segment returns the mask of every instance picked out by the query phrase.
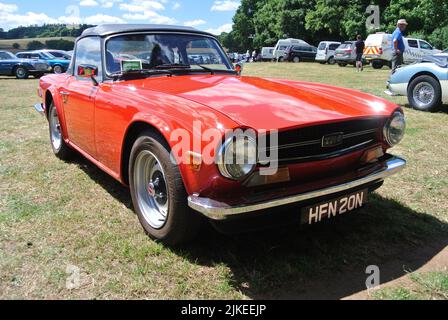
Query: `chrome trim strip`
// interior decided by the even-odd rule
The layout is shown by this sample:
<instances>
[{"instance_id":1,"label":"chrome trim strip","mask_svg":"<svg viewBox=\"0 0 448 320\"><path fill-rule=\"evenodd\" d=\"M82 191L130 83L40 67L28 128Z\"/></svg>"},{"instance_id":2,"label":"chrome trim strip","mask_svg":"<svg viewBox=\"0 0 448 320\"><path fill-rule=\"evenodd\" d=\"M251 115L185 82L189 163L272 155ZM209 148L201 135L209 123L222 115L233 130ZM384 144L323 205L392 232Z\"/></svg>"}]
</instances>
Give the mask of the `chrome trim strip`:
<instances>
[{"instance_id":1,"label":"chrome trim strip","mask_svg":"<svg viewBox=\"0 0 448 320\"><path fill-rule=\"evenodd\" d=\"M39 104L35 104L34 107L37 112L44 116L45 115L45 111L43 106L42 103L37 103Z\"/></svg>"},{"instance_id":2,"label":"chrome trim strip","mask_svg":"<svg viewBox=\"0 0 448 320\"><path fill-rule=\"evenodd\" d=\"M252 212L301 202L345 191L375 182L383 181L388 177L398 173L406 167L406 161L398 157L393 157L386 162L386 168L373 173L365 177L344 183L343 184L309 192L280 199L271 200L264 202L251 205L242 205L233 207L221 202L206 198L202 198L194 194L188 198L188 203L191 208L201 213L212 220L224 220L230 217Z\"/></svg>"}]
</instances>

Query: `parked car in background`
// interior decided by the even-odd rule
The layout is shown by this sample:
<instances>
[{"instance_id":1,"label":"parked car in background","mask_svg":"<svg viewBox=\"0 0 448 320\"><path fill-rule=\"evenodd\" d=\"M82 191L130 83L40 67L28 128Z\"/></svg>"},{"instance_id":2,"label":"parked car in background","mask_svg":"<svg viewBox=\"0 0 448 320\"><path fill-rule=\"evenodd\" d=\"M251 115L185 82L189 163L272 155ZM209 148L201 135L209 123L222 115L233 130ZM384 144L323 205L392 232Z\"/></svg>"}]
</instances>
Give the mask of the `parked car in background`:
<instances>
[{"instance_id":1,"label":"parked car in background","mask_svg":"<svg viewBox=\"0 0 448 320\"><path fill-rule=\"evenodd\" d=\"M337 48L341 45L341 42L324 41L319 43L319 45L317 50L316 61L321 63L323 64L328 63L332 65L336 63L335 56L335 52Z\"/></svg>"},{"instance_id":2,"label":"parked car in background","mask_svg":"<svg viewBox=\"0 0 448 320\"><path fill-rule=\"evenodd\" d=\"M27 79L31 75L36 78L40 78L42 76L46 73L51 71L50 66L46 62L42 60L26 59L20 59L10 52L6 51L0 51L0 75L7 76L14 76L18 79Z\"/></svg>"},{"instance_id":3,"label":"parked car in background","mask_svg":"<svg viewBox=\"0 0 448 320\"><path fill-rule=\"evenodd\" d=\"M71 60L72 55L68 54L67 52L62 50L57 50L45 49L43 50L38 50L40 51L49 53L55 57L59 59L62 59Z\"/></svg>"},{"instance_id":4,"label":"parked car in background","mask_svg":"<svg viewBox=\"0 0 448 320\"><path fill-rule=\"evenodd\" d=\"M376 34L369 35L365 42L366 46L364 52L365 59L371 63L373 68L380 69L384 66L392 67L393 52L392 35L384 33L378 33ZM410 64L421 61L424 56L431 55L441 52L440 50L435 49L426 40L411 38L405 38L404 41L406 48L403 57L404 64Z\"/></svg>"},{"instance_id":5,"label":"parked car in background","mask_svg":"<svg viewBox=\"0 0 448 320\"><path fill-rule=\"evenodd\" d=\"M387 84L387 89L386 93L390 95L396 95L407 96L411 107L423 111L432 111L436 110L444 103L448 103L448 55L436 55L424 57L424 62L403 67L397 68L390 78Z\"/></svg>"},{"instance_id":6,"label":"parked car in background","mask_svg":"<svg viewBox=\"0 0 448 320\"><path fill-rule=\"evenodd\" d=\"M120 25L105 25L85 30L77 40L74 64L66 74L44 76L40 81L38 92L41 100L34 108L48 119L50 144L57 158L66 159L76 150L118 181L129 186L133 205L142 226L151 237L170 245L182 243L196 236L203 221L210 221L217 228L226 220L244 219L252 228L256 223L269 227L275 224L262 219L268 209L286 206L295 211L291 223L299 220L302 224L311 225L360 209L368 200L368 194L379 188L387 178L401 171L407 162L386 152L404 138L405 120L402 109L392 102L364 93L322 84L241 76L234 68L214 35L188 27L124 24ZM214 62L206 66L190 62L188 56L199 52L211 54ZM130 60L115 61L114 56L148 54L148 48L153 48L149 62ZM259 145L251 133L269 138L271 143ZM286 223L290 220L283 215L274 217L276 222ZM183 142L185 150L179 150L179 141Z\"/></svg>"},{"instance_id":7,"label":"parked car in background","mask_svg":"<svg viewBox=\"0 0 448 320\"><path fill-rule=\"evenodd\" d=\"M356 64L356 45L355 47L356 42L354 41L346 41L343 43L336 49L335 54L335 60L338 65L342 67L344 67L348 65L352 65L355 66ZM363 59L364 64L367 64L367 60Z\"/></svg>"},{"instance_id":8,"label":"parked car in background","mask_svg":"<svg viewBox=\"0 0 448 320\"><path fill-rule=\"evenodd\" d=\"M261 57L263 61L273 61L274 59L274 52L275 48L273 47L263 47L261 51Z\"/></svg>"},{"instance_id":9,"label":"parked car in background","mask_svg":"<svg viewBox=\"0 0 448 320\"><path fill-rule=\"evenodd\" d=\"M274 59L280 62L282 62L285 58L285 53L288 48L294 45L310 45L303 40L290 38L288 39L282 39L278 41L276 45L273 53L274 57Z\"/></svg>"},{"instance_id":10,"label":"parked car in background","mask_svg":"<svg viewBox=\"0 0 448 320\"><path fill-rule=\"evenodd\" d=\"M65 72L68 68L70 64L70 60L63 59L59 59L55 57L49 53L40 51L32 51L28 52L20 52L15 55L19 58L32 59L38 59L46 61L50 66L53 72L57 74L60 74Z\"/></svg>"},{"instance_id":11,"label":"parked car in background","mask_svg":"<svg viewBox=\"0 0 448 320\"><path fill-rule=\"evenodd\" d=\"M291 62L298 63L304 61L315 61L317 52L317 48L313 46L306 44L302 44L300 45L295 45L290 47L286 50L284 60Z\"/></svg>"}]
</instances>

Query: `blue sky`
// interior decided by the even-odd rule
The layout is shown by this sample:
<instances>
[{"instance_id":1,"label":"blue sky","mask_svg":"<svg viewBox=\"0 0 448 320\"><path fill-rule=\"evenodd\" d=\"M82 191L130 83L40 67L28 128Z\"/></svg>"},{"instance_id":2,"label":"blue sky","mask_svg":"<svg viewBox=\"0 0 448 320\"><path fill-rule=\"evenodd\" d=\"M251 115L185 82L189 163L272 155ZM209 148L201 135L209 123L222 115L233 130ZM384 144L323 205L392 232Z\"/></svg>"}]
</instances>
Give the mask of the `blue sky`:
<instances>
[{"instance_id":1,"label":"blue sky","mask_svg":"<svg viewBox=\"0 0 448 320\"><path fill-rule=\"evenodd\" d=\"M93 24L112 23L150 23L165 24L188 25L217 34L231 30L232 18L241 0L56 0L0 0L0 27L6 30L21 25L25 25L49 23L66 23L70 24L85 23Z\"/></svg>"}]
</instances>

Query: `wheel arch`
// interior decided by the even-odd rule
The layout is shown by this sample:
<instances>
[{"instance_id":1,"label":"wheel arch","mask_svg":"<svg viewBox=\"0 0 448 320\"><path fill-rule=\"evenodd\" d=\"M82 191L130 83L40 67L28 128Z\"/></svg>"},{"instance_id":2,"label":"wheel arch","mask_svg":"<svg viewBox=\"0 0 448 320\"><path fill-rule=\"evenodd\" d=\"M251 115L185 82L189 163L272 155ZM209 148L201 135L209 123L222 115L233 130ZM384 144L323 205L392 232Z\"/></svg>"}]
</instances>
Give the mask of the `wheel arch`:
<instances>
[{"instance_id":1,"label":"wheel arch","mask_svg":"<svg viewBox=\"0 0 448 320\"><path fill-rule=\"evenodd\" d=\"M421 71L412 76L409 81L408 84L407 90L409 90L411 83L417 78L421 76L429 76L436 80L439 84L440 86L440 81L437 77L436 75L429 71Z\"/></svg>"},{"instance_id":2,"label":"wheel arch","mask_svg":"<svg viewBox=\"0 0 448 320\"><path fill-rule=\"evenodd\" d=\"M161 138L161 141L165 142L165 146L168 150L172 150L166 136L162 132L157 126L147 121L141 120L136 120L130 124L125 133L122 146L121 156L121 160L120 173L122 182L127 185L129 184L129 173L128 171L131 152L134 144L140 134L145 131L149 131Z\"/></svg>"}]
</instances>

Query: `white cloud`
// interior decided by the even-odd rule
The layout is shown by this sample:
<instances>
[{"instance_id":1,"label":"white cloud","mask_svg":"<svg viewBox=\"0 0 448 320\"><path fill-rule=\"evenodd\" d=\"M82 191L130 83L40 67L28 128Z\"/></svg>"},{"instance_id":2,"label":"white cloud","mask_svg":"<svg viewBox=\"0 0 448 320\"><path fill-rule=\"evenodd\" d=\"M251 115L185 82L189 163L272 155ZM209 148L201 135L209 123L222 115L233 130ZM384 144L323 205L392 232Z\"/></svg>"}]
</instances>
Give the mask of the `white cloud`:
<instances>
[{"instance_id":1,"label":"white cloud","mask_svg":"<svg viewBox=\"0 0 448 320\"><path fill-rule=\"evenodd\" d=\"M197 19L197 20L188 21L184 22L184 26L194 27L203 25L207 23L206 21L201 19Z\"/></svg>"},{"instance_id":2,"label":"white cloud","mask_svg":"<svg viewBox=\"0 0 448 320\"><path fill-rule=\"evenodd\" d=\"M215 35L219 35L224 32L228 33L233 30L232 29L233 24L225 24L217 28L213 28L206 30L206 31Z\"/></svg>"},{"instance_id":3,"label":"white cloud","mask_svg":"<svg viewBox=\"0 0 448 320\"><path fill-rule=\"evenodd\" d=\"M224 0L222 1L215 1L212 6L211 9L211 11L233 11L237 10L240 5L240 1Z\"/></svg>"},{"instance_id":4,"label":"white cloud","mask_svg":"<svg viewBox=\"0 0 448 320\"><path fill-rule=\"evenodd\" d=\"M3 13L12 13L17 11L18 9L17 5L13 4L8 4L0 3L0 14Z\"/></svg>"},{"instance_id":5,"label":"white cloud","mask_svg":"<svg viewBox=\"0 0 448 320\"><path fill-rule=\"evenodd\" d=\"M139 12L147 10L164 10L165 6L161 2L157 1L136 0L135 0L132 0L130 4L126 3L124 3L120 4L120 9L124 11L135 12Z\"/></svg>"},{"instance_id":6,"label":"white cloud","mask_svg":"<svg viewBox=\"0 0 448 320\"><path fill-rule=\"evenodd\" d=\"M95 14L97 15L90 16L83 19L83 22L87 24L95 24L93 25L102 24L112 24L116 23L120 24L125 23L127 22L118 17L108 15L100 14Z\"/></svg>"},{"instance_id":7,"label":"white cloud","mask_svg":"<svg viewBox=\"0 0 448 320\"><path fill-rule=\"evenodd\" d=\"M120 3L120 10L128 12L123 15L123 19L127 20L136 21L141 21L146 23L159 24L176 24L177 20L173 18L163 15L157 12L165 10L165 4L168 2L165 0L156 1L140 0L133 0L128 3Z\"/></svg>"},{"instance_id":8,"label":"white cloud","mask_svg":"<svg viewBox=\"0 0 448 320\"><path fill-rule=\"evenodd\" d=\"M172 7L172 10L177 10L181 8L181 4L179 2L175 2Z\"/></svg>"},{"instance_id":9,"label":"white cloud","mask_svg":"<svg viewBox=\"0 0 448 320\"><path fill-rule=\"evenodd\" d=\"M79 5L83 7L95 7L99 5L99 3L97 1L93 0L83 0L81 1L80 1Z\"/></svg>"}]
</instances>

